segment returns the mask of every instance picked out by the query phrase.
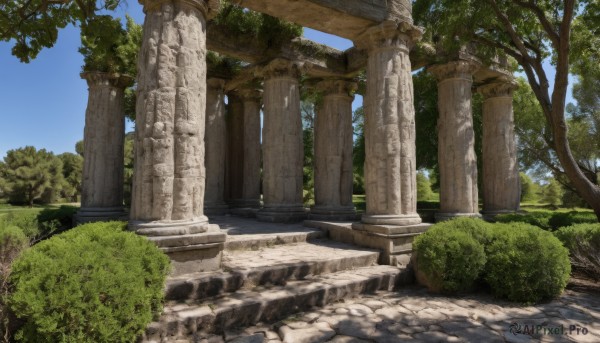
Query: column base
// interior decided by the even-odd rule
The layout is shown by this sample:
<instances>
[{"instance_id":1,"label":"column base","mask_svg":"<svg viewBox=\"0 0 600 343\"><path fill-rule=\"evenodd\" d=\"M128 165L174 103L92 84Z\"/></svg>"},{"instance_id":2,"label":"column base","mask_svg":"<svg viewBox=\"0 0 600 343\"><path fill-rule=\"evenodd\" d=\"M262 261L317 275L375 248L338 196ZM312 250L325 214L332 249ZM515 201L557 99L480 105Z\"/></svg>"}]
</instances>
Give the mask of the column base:
<instances>
[{"instance_id":1,"label":"column base","mask_svg":"<svg viewBox=\"0 0 600 343\"><path fill-rule=\"evenodd\" d=\"M354 207L334 207L316 206L312 206L310 212L308 215L308 220L325 221L332 221L351 222L355 221L360 220L360 215L357 214Z\"/></svg>"},{"instance_id":2,"label":"column base","mask_svg":"<svg viewBox=\"0 0 600 343\"><path fill-rule=\"evenodd\" d=\"M216 203L212 204L208 203L209 204L205 203L204 208L204 214L208 216L218 216L227 214L229 211L229 206L223 202L224 203Z\"/></svg>"},{"instance_id":3,"label":"column base","mask_svg":"<svg viewBox=\"0 0 600 343\"><path fill-rule=\"evenodd\" d=\"M128 214L123 207L100 207L96 208L88 207L82 207L75 215L73 219L75 225L93 222L112 221L128 221Z\"/></svg>"},{"instance_id":4,"label":"column base","mask_svg":"<svg viewBox=\"0 0 600 343\"><path fill-rule=\"evenodd\" d=\"M482 214L483 219L487 221L494 221L494 219L497 215L508 214L514 214L518 212L518 210L503 210L487 211L483 210L481 214Z\"/></svg>"},{"instance_id":5,"label":"column base","mask_svg":"<svg viewBox=\"0 0 600 343\"><path fill-rule=\"evenodd\" d=\"M278 206L270 206L266 206L255 214L259 221L267 222L282 223L289 223L298 222L306 219L307 213L302 205Z\"/></svg>"},{"instance_id":6,"label":"column base","mask_svg":"<svg viewBox=\"0 0 600 343\"><path fill-rule=\"evenodd\" d=\"M435 214L435 222L438 222L450 220L454 218L461 217L477 218L481 218L481 214L477 213L447 213L439 212Z\"/></svg>"},{"instance_id":7,"label":"column base","mask_svg":"<svg viewBox=\"0 0 600 343\"><path fill-rule=\"evenodd\" d=\"M227 235L215 224L209 224L205 217L195 220L163 222L149 222L131 221L129 225L130 229L154 242L162 251L170 257L172 267L171 276L177 276L185 274L217 270L221 268L222 254Z\"/></svg>"},{"instance_id":8,"label":"column base","mask_svg":"<svg viewBox=\"0 0 600 343\"><path fill-rule=\"evenodd\" d=\"M363 214L361 220L362 224L381 225L406 226L420 224L422 221L420 217L417 213L412 214L404 215L373 215Z\"/></svg>"}]
</instances>

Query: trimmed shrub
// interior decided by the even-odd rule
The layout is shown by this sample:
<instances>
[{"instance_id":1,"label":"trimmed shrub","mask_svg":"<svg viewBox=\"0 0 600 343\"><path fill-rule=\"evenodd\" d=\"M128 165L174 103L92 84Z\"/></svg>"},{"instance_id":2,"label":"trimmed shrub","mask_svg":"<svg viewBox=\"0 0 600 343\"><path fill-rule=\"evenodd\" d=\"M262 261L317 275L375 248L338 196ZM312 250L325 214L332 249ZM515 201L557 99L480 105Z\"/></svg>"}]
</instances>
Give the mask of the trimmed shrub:
<instances>
[{"instance_id":1,"label":"trimmed shrub","mask_svg":"<svg viewBox=\"0 0 600 343\"><path fill-rule=\"evenodd\" d=\"M10 227L10 226L19 228L29 239L31 239L39 234L39 224L37 218L37 213L32 212L28 211L14 211L8 213L4 216L0 218L0 226Z\"/></svg>"},{"instance_id":2,"label":"trimmed shrub","mask_svg":"<svg viewBox=\"0 0 600 343\"><path fill-rule=\"evenodd\" d=\"M0 327L2 334L1 340L3 339L9 341L11 337L12 331L11 325L12 320L10 320L11 316L8 312L7 298L10 293L10 286L9 279L11 272L11 266L14 259L28 246L29 240L22 230L14 226L4 226L0 223Z\"/></svg>"},{"instance_id":3,"label":"trimmed shrub","mask_svg":"<svg viewBox=\"0 0 600 343\"><path fill-rule=\"evenodd\" d=\"M163 288L169 266L169 259L150 241L133 233L124 231L126 223L110 222L83 225L39 243L26 251L14 262L11 278L15 290L9 299L10 308L24 320L24 325L17 335L17 339L29 342L133 342L162 307Z\"/></svg>"},{"instance_id":4,"label":"trimmed shrub","mask_svg":"<svg viewBox=\"0 0 600 343\"><path fill-rule=\"evenodd\" d=\"M485 265L486 261L484 246L478 238L485 240L486 222L461 218L434 225L426 232L415 239L413 246L416 256L416 267L419 281L425 284L431 291L449 293L466 291L471 290L475 282L479 277Z\"/></svg>"},{"instance_id":5,"label":"trimmed shrub","mask_svg":"<svg viewBox=\"0 0 600 343\"><path fill-rule=\"evenodd\" d=\"M545 230L550 230L551 228L549 222L551 217L553 213L544 211L534 211L521 214L503 214L495 216L494 219L495 222L504 223L509 223L518 222L525 223L539 227Z\"/></svg>"},{"instance_id":6,"label":"trimmed shrub","mask_svg":"<svg viewBox=\"0 0 600 343\"><path fill-rule=\"evenodd\" d=\"M596 280L600 280L600 224L579 224L559 229L553 234L569 249L571 262L572 266L579 271Z\"/></svg>"},{"instance_id":7,"label":"trimmed shrub","mask_svg":"<svg viewBox=\"0 0 600 343\"><path fill-rule=\"evenodd\" d=\"M557 230L560 228L577 224L582 224L586 223L591 224L598 223L598 220L595 214L591 212L584 212L572 211L567 213L563 212L559 212L553 213L549 220L549 225L552 230Z\"/></svg>"},{"instance_id":8,"label":"trimmed shrub","mask_svg":"<svg viewBox=\"0 0 600 343\"><path fill-rule=\"evenodd\" d=\"M567 250L555 236L548 232L527 224L519 223L496 224L493 231L494 235L492 242L486 247L487 257L487 262L484 279L488 282L494 294L512 301L527 303L534 303L544 299L552 298L561 294L568 281L571 269Z\"/></svg>"}]
</instances>

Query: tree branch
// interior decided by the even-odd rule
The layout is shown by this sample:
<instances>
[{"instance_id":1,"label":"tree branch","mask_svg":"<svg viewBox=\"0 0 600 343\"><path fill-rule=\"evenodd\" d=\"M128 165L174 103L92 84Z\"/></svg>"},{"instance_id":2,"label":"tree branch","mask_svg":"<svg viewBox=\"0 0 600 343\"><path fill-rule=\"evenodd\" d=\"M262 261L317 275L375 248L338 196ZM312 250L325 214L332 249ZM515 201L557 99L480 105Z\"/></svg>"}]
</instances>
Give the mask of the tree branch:
<instances>
[{"instance_id":1,"label":"tree branch","mask_svg":"<svg viewBox=\"0 0 600 343\"><path fill-rule=\"evenodd\" d=\"M546 16L543 10L532 1L525 2L520 0L515 0L516 4L524 8L530 9L538 18L540 22L547 34L555 49L558 49L559 43L559 34L555 30L552 24Z\"/></svg>"}]
</instances>

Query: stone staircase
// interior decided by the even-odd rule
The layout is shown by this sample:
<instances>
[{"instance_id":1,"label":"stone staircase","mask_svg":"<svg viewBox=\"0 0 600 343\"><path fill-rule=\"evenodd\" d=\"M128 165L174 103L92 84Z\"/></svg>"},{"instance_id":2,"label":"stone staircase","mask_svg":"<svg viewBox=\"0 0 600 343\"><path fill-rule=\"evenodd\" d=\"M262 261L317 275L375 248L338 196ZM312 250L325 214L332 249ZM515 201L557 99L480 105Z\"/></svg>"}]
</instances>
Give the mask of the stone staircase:
<instances>
[{"instance_id":1,"label":"stone staircase","mask_svg":"<svg viewBox=\"0 0 600 343\"><path fill-rule=\"evenodd\" d=\"M316 229L309 229L297 224L278 224L260 223L251 220L229 217L221 221L213 220L229 233L223 257L223 267L221 271L190 274L170 278L167 283L165 309L160 319L149 326L141 342L160 342L193 341L208 334L221 334L234 328L250 326L260 322L271 323L297 312L306 311L316 306L320 307L337 301L380 290L395 290L399 285L412 283L412 275L407 269L377 264L380 252L326 239L326 232Z\"/></svg>"}]
</instances>

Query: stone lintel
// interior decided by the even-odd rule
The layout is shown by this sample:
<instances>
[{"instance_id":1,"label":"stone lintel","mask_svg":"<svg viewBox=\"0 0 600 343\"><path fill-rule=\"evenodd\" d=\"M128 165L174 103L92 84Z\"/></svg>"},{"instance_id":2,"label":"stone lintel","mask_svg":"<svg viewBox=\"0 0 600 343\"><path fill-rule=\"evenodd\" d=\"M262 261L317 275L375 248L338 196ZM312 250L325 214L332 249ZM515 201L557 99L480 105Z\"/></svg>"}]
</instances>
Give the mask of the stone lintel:
<instances>
[{"instance_id":1,"label":"stone lintel","mask_svg":"<svg viewBox=\"0 0 600 343\"><path fill-rule=\"evenodd\" d=\"M282 58L275 58L269 62L261 68L256 70L256 76L266 79L284 78L288 78L299 79L306 70L306 66L304 62L300 61L293 61L288 59Z\"/></svg>"},{"instance_id":2,"label":"stone lintel","mask_svg":"<svg viewBox=\"0 0 600 343\"><path fill-rule=\"evenodd\" d=\"M332 95L339 96L353 97L358 88L358 84L354 80L344 79L326 79L319 81L316 85L316 90L322 93L323 95L328 96Z\"/></svg>"},{"instance_id":3,"label":"stone lintel","mask_svg":"<svg viewBox=\"0 0 600 343\"><path fill-rule=\"evenodd\" d=\"M107 86L124 89L133 85L135 80L134 78L128 75L124 74L114 73L98 72L88 71L80 74L81 78L86 80L89 87L102 86Z\"/></svg>"},{"instance_id":4,"label":"stone lintel","mask_svg":"<svg viewBox=\"0 0 600 343\"><path fill-rule=\"evenodd\" d=\"M386 19L389 12L387 4L390 0L372 0L368 1L360 0L276 0L272 1L258 0L236 0L232 3L260 12L264 13L324 32L350 39L354 39L368 28ZM397 16L399 9L393 8L391 17Z\"/></svg>"},{"instance_id":5,"label":"stone lintel","mask_svg":"<svg viewBox=\"0 0 600 343\"><path fill-rule=\"evenodd\" d=\"M236 91L242 101L246 102L247 101L255 101L260 102L262 98L263 94L263 93L262 89L255 87L243 87L241 88L237 88Z\"/></svg>"},{"instance_id":6,"label":"stone lintel","mask_svg":"<svg viewBox=\"0 0 600 343\"><path fill-rule=\"evenodd\" d=\"M220 0L137 0L143 7L144 13L150 12L156 10L161 6L166 3L177 3L189 6L198 10L202 12L205 18L208 19L212 18L218 14L220 7Z\"/></svg>"}]
</instances>

